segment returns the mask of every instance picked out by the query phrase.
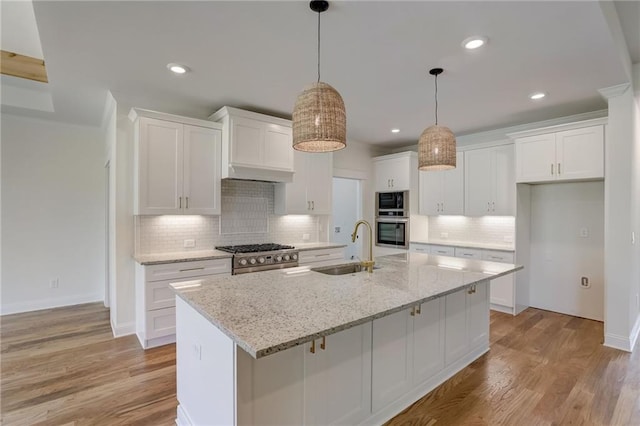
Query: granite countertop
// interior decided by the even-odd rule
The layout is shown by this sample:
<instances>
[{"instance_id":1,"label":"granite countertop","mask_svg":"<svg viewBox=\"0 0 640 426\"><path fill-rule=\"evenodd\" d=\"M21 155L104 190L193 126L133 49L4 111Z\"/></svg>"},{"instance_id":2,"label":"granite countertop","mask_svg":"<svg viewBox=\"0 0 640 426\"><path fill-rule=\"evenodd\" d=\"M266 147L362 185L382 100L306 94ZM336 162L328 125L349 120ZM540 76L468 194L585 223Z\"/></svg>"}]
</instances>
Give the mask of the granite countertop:
<instances>
[{"instance_id":1,"label":"granite countertop","mask_svg":"<svg viewBox=\"0 0 640 426\"><path fill-rule=\"evenodd\" d=\"M302 251L321 249L338 248L346 247L346 245L344 244L328 242L315 242L311 243L290 243L290 245L294 246L297 250Z\"/></svg>"},{"instance_id":2,"label":"granite countertop","mask_svg":"<svg viewBox=\"0 0 640 426\"><path fill-rule=\"evenodd\" d=\"M191 281L187 284L176 283L172 285L177 294L254 358L259 358L399 311L425 301L446 295L484 280L508 274L523 268L517 265L414 253L376 257L376 270L371 274L366 272L337 276L331 276L312 271L307 267L302 267L233 276L221 276Z\"/></svg>"},{"instance_id":3,"label":"granite countertop","mask_svg":"<svg viewBox=\"0 0 640 426\"><path fill-rule=\"evenodd\" d=\"M515 251L513 244L507 244L503 245L486 243L469 242L461 241L441 240L437 240L421 241L413 240L409 243L427 244L434 245L440 245L457 247L466 248L473 248L493 250L506 251Z\"/></svg>"},{"instance_id":4,"label":"granite countertop","mask_svg":"<svg viewBox=\"0 0 640 426\"><path fill-rule=\"evenodd\" d=\"M207 250L189 251L168 253L135 255L134 258L137 262L143 265L147 265L171 263L214 259L231 258L233 254L213 249L211 250Z\"/></svg>"}]
</instances>

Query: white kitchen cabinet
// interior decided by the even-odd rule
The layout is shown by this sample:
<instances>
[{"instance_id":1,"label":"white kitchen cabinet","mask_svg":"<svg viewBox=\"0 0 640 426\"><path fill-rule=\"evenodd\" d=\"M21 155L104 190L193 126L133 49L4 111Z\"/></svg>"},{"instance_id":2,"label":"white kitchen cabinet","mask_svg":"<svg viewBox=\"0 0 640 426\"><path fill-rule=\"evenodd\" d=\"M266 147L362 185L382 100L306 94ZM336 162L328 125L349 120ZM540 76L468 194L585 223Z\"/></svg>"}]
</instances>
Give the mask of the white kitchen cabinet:
<instances>
[{"instance_id":1,"label":"white kitchen cabinet","mask_svg":"<svg viewBox=\"0 0 640 426\"><path fill-rule=\"evenodd\" d=\"M480 260L482 257L482 250L480 249L469 248L459 247L455 247L454 253L455 257L463 258L468 259L475 259Z\"/></svg>"},{"instance_id":2,"label":"white kitchen cabinet","mask_svg":"<svg viewBox=\"0 0 640 426\"><path fill-rule=\"evenodd\" d=\"M431 246L428 244L411 242L410 245L409 251L418 253L429 254L431 253Z\"/></svg>"},{"instance_id":3,"label":"white kitchen cabinet","mask_svg":"<svg viewBox=\"0 0 640 426\"><path fill-rule=\"evenodd\" d=\"M489 313L487 280L467 288L445 296L445 364L449 365L455 362L471 351L489 346Z\"/></svg>"},{"instance_id":4,"label":"white kitchen cabinet","mask_svg":"<svg viewBox=\"0 0 640 426\"><path fill-rule=\"evenodd\" d=\"M136 333L141 345L145 349L175 342L175 294L169 285L173 283L177 283L206 278L214 275L231 273L231 258L149 265L136 264Z\"/></svg>"},{"instance_id":5,"label":"white kitchen cabinet","mask_svg":"<svg viewBox=\"0 0 640 426\"><path fill-rule=\"evenodd\" d=\"M514 171L514 146L511 144L465 151L465 193L465 199L464 214L468 216L498 215L515 215L515 205L516 185Z\"/></svg>"},{"instance_id":6,"label":"white kitchen cabinet","mask_svg":"<svg viewBox=\"0 0 640 426\"><path fill-rule=\"evenodd\" d=\"M595 125L561 131L515 138L516 150L516 178L518 183L530 183L554 181L568 181L586 179L598 179L604 177L604 132L603 125Z\"/></svg>"},{"instance_id":7,"label":"white kitchen cabinet","mask_svg":"<svg viewBox=\"0 0 640 426\"><path fill-rule=\"evenodd\" d=\"M420 171L419 186L419 200L420 204L419 209L419 213L423 215L433 216L440 215L464 215L464 167L465 157L463 152L459 151L456 154L456 168L451 170L441 171Z\"/></svg>"},{"instance_id":8,"label":"white kitchen cabinet","mask_svg":"<svg viewBox=\"0 0 640 426\"><path fill-rule=\"evenodd\" d=\"M431 254L441 256L455 256L455 248L451 246L439 245L431 245L430 252Z\"/></svg>"},{"instance_id":9,"label":"white kitchen cabinet","mask_svg":"<svg viewBox=\"0 0 640 426\"><path fill-rule=\"evenodd\" d=\"M404 191L413 189L414 185L412 181L417 172L417 152L402 152L394 154L374 158L375 188L375 192L383 192Z\"/></svg>"},{"instance_id":10,"label":"white kitchen cabinet","mask_svg":"<svg viewBox=\"0 0 640 426\"><path fill-rule=\"evenodd\" d=\"M191 214L214 215L220 214L220 190L221 126L216 123L136 109L132 109L129 117L134 123L135 170L134 177L134 214L143 215L176 214Z\"/></svg>"},{"instance_id":11,"label":"white kitchen cabinet","mask_svg":"<svg viewBox=\"0 0 640 426\"><path fill-rule=\"evenodd\" d=\"M328 215L332 213L333 159L332 153L310 153L295 151L294 157L295 172L292 183L277 183L274 189L274 208L275 214L305 214Z\"/></svg>"},{"instance_id":12,"label":"white kitchen cabinet","mask_svg":"<svg viewBox=\"0 0 640 426\"><path fill-rule=\"evenodd\" d=\"M514 314L515 300L515 278L514 273L490 280L490 299L491 309L507 313ZM506 263L514 263L514 254L510 252L505 252L489 250L484 250L482 259L495 262Z\"/></svg>"},{"instance_id":13,"label":"white kitchen cabinet","mask_svg":"<svg viewBox=\"0 0 640 426\"><path fill-rule=\"evenodd\" d=\"M444 298L439 298L421 304L414 312L413 337L413 370L412 374L414 386L424 382L439 372L444 368L445 323L444 319L445 311L445 307Z\"/></svg>"},{"instance_id":14,"label":"white kitchen cabinet","mask_svg":"<svg viewBox=\"0 0 640 426\"><path fill-rule=\"evenodd\" d=\"M326 337L317 339L313 345L309 343L305 345L305 361L304 402L305 424L312 425L347 424L358 424L367 418L371 412L371 322L363 324ZM313 346L314 352L310 352Z\"/></svg>"},{"instance_id":15,"label":"white kitchen cabinet","mask_svg":"<svg viewBox=\"0 0 640 426\"><path fill-rule=\"evenodd\" d=\"M345 260L345 252L344 247L335 247L331 248L326 248L307 250L300 250L299 253L298 263L300 266L309 265L316 267L337 263L341 260Z\"/></svg>"},{"instance_id":16,"label":"white kitchen cabinet","mask_svg":"<svg viewBox=\"0 0 640 426\"><path fill-rule=\"evenodd\" d=\"M291 121L230 107L224 107L209 117L214 121L222 123L222 178L252 179L279 182L291 182L294 172L294 151L292 145L292 130Z\"/></svg>"}]
</instances>

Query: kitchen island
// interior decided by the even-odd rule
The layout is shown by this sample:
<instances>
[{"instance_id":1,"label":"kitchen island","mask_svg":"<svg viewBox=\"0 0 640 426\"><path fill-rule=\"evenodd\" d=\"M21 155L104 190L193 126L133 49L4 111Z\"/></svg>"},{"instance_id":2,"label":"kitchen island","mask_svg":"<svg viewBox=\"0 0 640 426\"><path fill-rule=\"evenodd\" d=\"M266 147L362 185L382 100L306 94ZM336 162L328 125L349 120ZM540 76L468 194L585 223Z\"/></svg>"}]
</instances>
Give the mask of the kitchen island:
<instances>
[{"instance_id":1,"label":"kitchen island","mask_svg":"<svg viewBox=\"0 0 640 426\"><path fill-rule=\"evenodd\" d=\"M177 390L179 403L177 421L179 425L248 424L378 424L387 420L463 368L488 350L489 305L488 280L522 268L514 265L411 253L376 258L376 271L333 276L303 268L295 268L175 284L177 317Z\"/></svg>"}]
</instances>

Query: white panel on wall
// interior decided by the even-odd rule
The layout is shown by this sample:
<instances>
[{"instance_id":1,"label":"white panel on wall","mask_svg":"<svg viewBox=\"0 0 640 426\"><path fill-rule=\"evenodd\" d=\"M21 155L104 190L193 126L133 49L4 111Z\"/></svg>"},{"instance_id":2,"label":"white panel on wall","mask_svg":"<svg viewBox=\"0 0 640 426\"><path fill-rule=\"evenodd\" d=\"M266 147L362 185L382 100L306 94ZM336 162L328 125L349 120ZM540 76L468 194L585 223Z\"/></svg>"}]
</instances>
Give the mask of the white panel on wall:
<instances>
[{"instance_id":1,"label":"white panel on wall","mask_svg":"<svg viewBox=\"0 0 640 426\"><path fill-rule=\"evenodd\" d=\"M530 305L535 307L597 320L603 321L604 296L604 182L584 182L580 183L559 183L531 186L531 222ZM581 288L582 277L587 277L590 288Z\"/></svg>"},{"instance_id":2,"label":"white panel on wall","mask_svg":"<svg viewBox=\"0 0 640 426\"><path fill-rule=\"evenodd\" d=\"M105 191L103 134L98 129L64 124L2 114L2 178L2 314L103 300L105 284ZM57 280L57 288L51 285L51 280Z\"/></svg>"}]
</instances>

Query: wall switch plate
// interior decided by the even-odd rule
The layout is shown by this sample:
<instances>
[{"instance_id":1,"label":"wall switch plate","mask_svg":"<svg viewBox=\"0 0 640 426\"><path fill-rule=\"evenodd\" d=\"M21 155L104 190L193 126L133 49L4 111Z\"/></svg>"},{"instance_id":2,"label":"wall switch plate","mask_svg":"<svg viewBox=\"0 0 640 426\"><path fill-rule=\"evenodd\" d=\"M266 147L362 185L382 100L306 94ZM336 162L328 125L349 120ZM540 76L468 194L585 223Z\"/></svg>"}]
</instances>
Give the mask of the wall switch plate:
<instances>
[{"instance_id":1,"label":"wall switch plate","mask_svg":"<svg viewBox=\"0 0 640 426\"><path fill-rule=\"evenodd\" d=\"M306 233L305 232L302 236L303 241L309 241L310 237L310 234ZM339 233L339 229L338 227L338 231Z\"/></svg>"},{"instance_id":2,"label":"wall switch plate","mask_svg":"<svg viewBox=\"0 0 640 426\"><path fill-rule=\"evenodd\" d=\"M581 227L579 231L579 235L581 238L585 238L589 237L589 232L588 228L584 227Z\"/></svg>"},{"instance_id":3,"label":"wall switch plate","mask_svg":"<svg viewBox=\"0 0 640 426\"><path fill-rule=\"evenodd\" d=\"M440 238L444 239L448 239L448 233L446 232L441 232L440 234Z\"/></svg>"},{"instance_id":4,"label":"wall switch plate","mask_svg":"<svg viewBox=\"0 0 640 426\"><path fill-rule=\"evenodd\" d=\"M185 239L184 242L184 248L194 248L195 246L195 239Z\"/></svg>"},{"instance_id":5,"label":"wall switch plate","mask_svg":"<svg viewBox=\"0 0 640 426\"><path fill-rule=\"evenodd\" d=\"M57 278L50 280L50 288L54 289L59 287L59 279Z\"/></svg>"}]
</instances>

